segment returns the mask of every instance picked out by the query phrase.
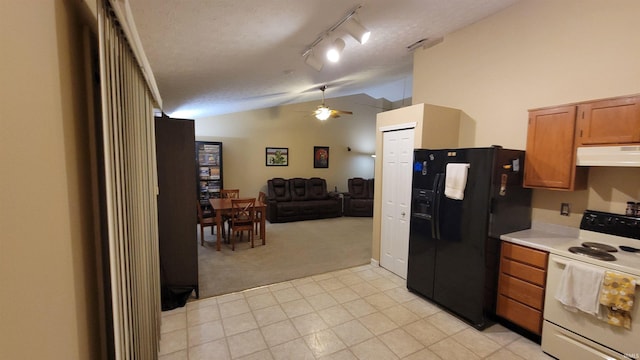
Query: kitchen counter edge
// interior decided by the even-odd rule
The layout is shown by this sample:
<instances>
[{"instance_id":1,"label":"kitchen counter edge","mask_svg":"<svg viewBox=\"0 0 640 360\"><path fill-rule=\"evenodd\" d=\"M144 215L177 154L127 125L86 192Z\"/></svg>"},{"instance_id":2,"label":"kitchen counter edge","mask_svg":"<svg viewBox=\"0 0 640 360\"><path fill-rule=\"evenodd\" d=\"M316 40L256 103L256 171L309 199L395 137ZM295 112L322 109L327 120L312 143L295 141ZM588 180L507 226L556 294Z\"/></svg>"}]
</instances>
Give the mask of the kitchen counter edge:
<instances>
[{"instance_id":1,"label":"kitchen counter edge","mask_svg":"<svg viewBox=\"0 0 640 360\"><path fill-rule=\"evenodd\" d=\"M530 229L523 230L501 235L500 238L502 240L540 250L546 251L551 253L555 253L555 249L562 248L567 248L573 244L578 240L579 229L555 224L541 223L533 222Z\"/></svg>"},{"instance_id":2,"label":"kitchen counter edge","mask_svg":"<svg viewBox=\"0 0 640 360\"><path fill-rule=\"evenodd\" d=\"M543 251L569 259L577 260L595 265L601 266L617 271L625 272L634 276L640 277L640 269L637 254L632 255L621 252L616 253L618 260L610 262L604 262L601 260L573 253L568 250L572 246L580 246L583 241L579 237L580 229L551 224L533 222L532 228L506 234L500 236L501 240Z\"/></svg>"}]
</instances>

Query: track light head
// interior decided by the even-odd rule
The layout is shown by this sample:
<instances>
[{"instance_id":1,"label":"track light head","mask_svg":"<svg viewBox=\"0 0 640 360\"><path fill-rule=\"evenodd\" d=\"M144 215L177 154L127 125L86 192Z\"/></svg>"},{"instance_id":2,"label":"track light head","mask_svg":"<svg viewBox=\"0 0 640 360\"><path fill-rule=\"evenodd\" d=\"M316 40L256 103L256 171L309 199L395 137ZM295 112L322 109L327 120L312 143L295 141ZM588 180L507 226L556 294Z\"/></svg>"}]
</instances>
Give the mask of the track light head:
<instances>
[{"instance_id":1,"label":"track light head","mask_svg":"<svg viewBox=\"0 0 640 360\"><path fill-rule=\"evenodd\" d=\"M345 41L341 38L337 38L334 42L328 49L326 55L328 60L335 63L339 61L340 59L341 54L345 46Z\"/></svg>"},{"instance_id":2,"label":"track light head","mask_svg":"<svg viewBox=\"0 0 640 360\"><path fill-rule=\"evenodd\" d=\"M314 52L310 51L308 55L307 55L305 59L305 63L313 68L317 71L321 71L323 67L324 64L322 60L318 58Z\"/></svg>"},{"instance_id":3,"label":"track light head","mask_svg":"<svg viewBox=\"0 0 640 360\"><path fill-rule=\"evenodd\" d=\"M323 67L323 61L318 58L313 56L313 52L321 43L325 43L337 35L333 34L342 26L344 26L344 30L362 44L366 43L370 36L370 31L364 27L361 23L354 18L357 12L363 5L358 5L336 23L321 35L303 51L302 55L305 59L305 63L311 66L319 72ZM340 59L341 53L345 46L345 41L338 37L328 49L326 54L329 61L336 62Z\"/></svg>"},{"instance_id":4,"label":"track light head","mask_svg":"<svg viewBox=\"0 0 640 360\"><path fill-rule=\"evenodd\" d=\"M361 44L365 44L368 40L371 34L371 32L367 29L359 22L355 18L351 18L345 22L344 26L345 30Z\"/></svg>"}]
</instances>

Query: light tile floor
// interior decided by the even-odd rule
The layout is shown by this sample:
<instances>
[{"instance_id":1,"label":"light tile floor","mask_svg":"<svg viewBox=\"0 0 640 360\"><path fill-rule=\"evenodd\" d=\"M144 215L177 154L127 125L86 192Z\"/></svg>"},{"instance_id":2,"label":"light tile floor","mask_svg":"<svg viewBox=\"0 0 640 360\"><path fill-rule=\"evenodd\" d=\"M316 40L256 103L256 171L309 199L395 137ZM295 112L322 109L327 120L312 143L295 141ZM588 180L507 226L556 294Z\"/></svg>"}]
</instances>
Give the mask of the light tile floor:
<instances>
[{"instance_id":1,"label":"light tile floor","mask_svg":"<svg viewBox=\"0 0 640 360\"><path fill-rule=\"evenodd\" d=\"M429 359L493 359L552 359L542 352L539 345L499 325L495 325L481 332L471 327L427 301L407 291L404 280L381 267L366 265L359 267L303 278L216 297L189 302L185 307L163 312L159 359L164 360L195 359L337 359L383 360L398 359L416 360Z\"/></svg>"}]
</instances>

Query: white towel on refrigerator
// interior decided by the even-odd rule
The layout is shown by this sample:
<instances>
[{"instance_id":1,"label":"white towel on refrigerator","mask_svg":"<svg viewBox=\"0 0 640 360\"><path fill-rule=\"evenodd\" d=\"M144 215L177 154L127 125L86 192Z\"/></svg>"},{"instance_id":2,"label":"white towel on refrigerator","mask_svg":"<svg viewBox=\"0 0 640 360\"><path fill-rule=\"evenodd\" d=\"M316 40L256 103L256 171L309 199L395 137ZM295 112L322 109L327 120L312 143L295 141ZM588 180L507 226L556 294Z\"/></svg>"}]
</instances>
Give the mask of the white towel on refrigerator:
<instances>
[{"instance_id":1,"label":"white towel on refrigerator","mask_svg":"<svg viewBox=\"0 0 640 360\"><path fill-rule=\"evenodd\" d=\"M463 200L465 187L466 187L468 171L470 164L466 163L448 163L446 167L445 182L445 196L452 199L459 200Z\"/></svg>"},{"instance_id":2,"label":"white towel on refrigerator","mask_svg":"<svg viewBox=\"0 0 640 360\"><path fill-rule=\"evenodd\" d=\"M594 316L599 316L599 297L601 285L604 278L604 271L597 268L584 266L570 261L565 267L561 277L559 286L554 297L564 305L570 309L577 309Z\"/></svg>"}]
</instances>

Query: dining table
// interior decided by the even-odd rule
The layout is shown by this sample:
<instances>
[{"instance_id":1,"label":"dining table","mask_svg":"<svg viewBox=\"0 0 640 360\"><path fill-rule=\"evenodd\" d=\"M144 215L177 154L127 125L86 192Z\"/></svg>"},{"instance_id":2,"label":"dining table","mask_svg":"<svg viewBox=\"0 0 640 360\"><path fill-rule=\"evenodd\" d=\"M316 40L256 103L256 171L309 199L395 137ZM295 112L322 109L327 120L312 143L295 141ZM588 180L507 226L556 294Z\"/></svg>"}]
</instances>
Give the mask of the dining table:
<instances>
[{"instance_id":1,"label":"dining table","mask_svg":"<svg viewBox=\"0 0 640 360\"><path fill-rule=\"evenodd\" d=\"M209 201L215 213L216 221L216 229L217 233L216 250L220 252L221 248L222 237L221 226L223 226L223 220L222 222L223 215L230 215L232 210L232 198L210 198ZM263 246L266 242L266 231L265 227L266 209L266 204L260 200L256 199L254 208L256 213L261 213L260 220L260 237L262 240Z\"/></svg>"}]
</instances>

